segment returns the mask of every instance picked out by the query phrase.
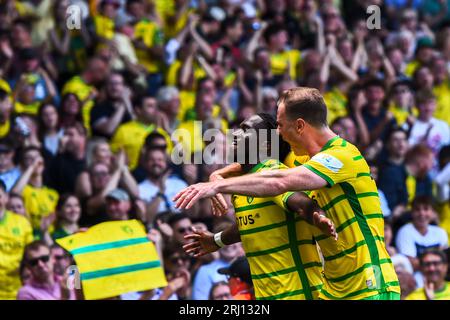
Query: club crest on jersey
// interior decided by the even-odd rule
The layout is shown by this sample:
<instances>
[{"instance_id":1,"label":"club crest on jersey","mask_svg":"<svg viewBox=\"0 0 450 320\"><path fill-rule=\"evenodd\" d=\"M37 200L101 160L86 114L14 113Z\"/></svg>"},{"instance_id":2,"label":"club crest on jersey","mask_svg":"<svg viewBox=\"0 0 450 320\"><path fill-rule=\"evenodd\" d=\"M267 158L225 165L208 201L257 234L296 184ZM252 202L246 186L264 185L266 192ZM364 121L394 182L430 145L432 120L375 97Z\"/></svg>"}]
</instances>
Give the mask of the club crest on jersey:
<instances>
[{"instance_id":1,"label":"club crest on jersey","mask_svg":"<svg viewBox=\"0 0 450 320\"><path fill-rule=\"evenodd\" d=\"M247 203L250 204L253 202L254 198L255 197L251 197L247 196Z\"/></svg>"},{"instance_id":2,"label":"club crest on jersey","mask_svg":"<svg viewBox=\"0 0 450 320\"><path fill-rule=\"evenodd\" d=\"M343 166L343 164L340 160L333 156L328 154L322 153L320 153L315 156L311 158L311 160L319 163L326 167L328 169L334 172L338 172Z\"/></svg>"}]
</instances>

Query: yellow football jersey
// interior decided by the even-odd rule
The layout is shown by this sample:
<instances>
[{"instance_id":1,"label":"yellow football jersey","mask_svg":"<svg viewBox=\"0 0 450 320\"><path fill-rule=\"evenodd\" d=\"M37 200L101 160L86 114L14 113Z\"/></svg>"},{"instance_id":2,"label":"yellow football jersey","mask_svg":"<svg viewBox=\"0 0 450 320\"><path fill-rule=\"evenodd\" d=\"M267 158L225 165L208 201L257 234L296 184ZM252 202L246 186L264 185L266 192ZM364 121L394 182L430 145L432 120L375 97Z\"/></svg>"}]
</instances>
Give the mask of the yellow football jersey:
<instances>
[{"instance_id":1,"label":"yellow football jersey","mask_svg":"<svg viewBox=\"0 0 450 320\"><path fill-rule=\"evenodd\" d=\"M297 300L302 299L317 299L322 285L322 265L313 235L319 230L302 219L295 213L288 210L287 203L288 199L293 193L289 192L275 197L258 198L236 195L231 196L235 209L236 221L244 248L249 262L255 291L256 298L260 300L291 299ZM277 160L266 160L253 168L251 172L258 172L263 170L282 169L288 168Z\"/></svg>"},{"instance_id":2,"label":"yellow football jersey","mask_svg":"<svg viewBox=\"0 0 450 320\"><path fill-rule=\"evenodd\" d=\"M435 296L433 300L450 300L450 282L446 282L444 288L438 291L435 291ZM419 288L406 297L406 300L427 300L427 298L425 294L424 288Z\"/></svg>"},{"instance_id":3,"label":"yellow football jersey","mask_svg":"<svg viewBox=\"0 0 450 320\"><path fill-rule=\"evenodd\" d=\"M56 207L59 197L58 191L52 189L45 186L41 188L37 188L30 185L26 185L22 192L22 196L24 200L24 204L26 211L29 216L32 227L35 230L40 230L41 219L55 212Z\"/></svg>"},{"instance_id":4,"label":"yellow football jersey","mask_svg":"<svg viewBox=\"0 0 450 320\"><path fill-rule=\"evenodd\" d=\"M95 31L96 35L100 37L111 41L114 36L114 32L115 26L114 20L102 15L95 15L93 18L95 27Z\"/></svg>"},{"instance_id":5,"label":"yellow football jersey","mask_svg":"<svg viewBox=\"0 0 450 320\"><path fill-rule=\"evenodd\" d=\"M328 187L312 191L309 194L320 206L334 223L339 236L337 241L322 234L315 238L318 242L324 258L324 285L320 294L320 299L361 299L387 292L393 292L400 293L399 282L384 242L384 221L379 198L375 181L371 178L369 166L357 148L340 137L336 136L328 141L319 153L315 155L307 162L303 166L321 177L328 182Z\"/></svg>"},{"instance_id":6,"label":"yellow football jersey","mask_svg":"<svg viewBox=\"0 0 450 320\"><path fill-rule=\"evenodd\" d=\"M157 24L147 19L143 19L136 24L134 28L134 35L136 39L140 39L146 46L150 48L159 45L163 45L163 36L161 31ZM149 73L155 73L160 71L161 67L161 62L152 58L146 50L136 49L136 55L138 59L139 63L145 67Z\"/></svg>"},{"instance_id":7,"label":"yellow football jersey","mask_svg":"<svg viewBox=\"0 0 450 320\"><path fill-rule=\"evenodd\" d=\"M401 126L407 121L408 117L412 115L412 116L417 117L418 115L418 111L416 107L414 107L410 110L406 110L397 106L393 103L391 103L388 108L389 111L393 114L396 121L399 126Z\"/></svg>"},{"instance_id":8,"label":"yellow football jersey","mask_svg":"<svg viewBox=\"0 0 450 320\"><path fill-rule=\"evenodd\" d=\"M62 90L62 95L70 93L75 94L81 102L84 102L82 109L82 114L83 124L87 130L89 135L91 131L90 124L90 116L91 110L94 105L94 100L88 100L89 95L95 90L94 86L89 85L79 76L75 76L69 80L64 86Z\"/></svg>"},{"instance_id":9,"label":"yellow football jersey","mask_svg":"<svg viewBox=\"0 0 450 320\"><path fill-rule=\"evenodd\" d=\"M333 87L330 91L326 92L323 97L327 107L328 112L327 113L327 120L330 125L332 124L334 120L340 117L348 116L347 105L348 100L344 93L336 87Z\"/></svg>"},{"instance_id":10,"label":"yellow football jersey","mask_svg":"<svg viewBox=\"0 0 450 320\"><path fill-rule=\"evenodd\" d=\"M155 131L163 135L166 139L168 148L167 149L169 154L172 150L172 142L169 135L165 130L154 125L144 125L143 123L136 121L130 121L121 125L120 125L113 137L110 144L112 152L117 152L121 148L123 148L128 158L129 164L129 168L132 170L136 168L138 164L141 151L146 139L147 135Z\"/></svg>"},{"instance_id":11,"label":"yellow football jersey","mask_svg":"<svg viewBox=\"0 0 450 320\"><path fill-rule=\"evenodd\" d=\"M21 286L21 283L19 269L23 256L25 246L33 241L32 228L28 220L24 217L9 211L5 211L5 215L0 220L0 300L11 299L16 299L17 292Z\"/></svg>"},{"instance_id":12,"label":"yellow football jersey","mask_svg":"<svg viewBox=\"0 0 450 320\"><path fill-rule=\"evenodd\" d=\"M289 74L291 78L295 80L299 74L299 63L301 59L301 52L297 50L286 50L280 53L271 54L270 56L271 70L274 75L283 75L289 67Z\"/></svg>"},{"instance_id":13,"label":"yellow football jersey","mask_svg":"<svg viewBox=\"0 0 450 320\"><path fill-rule=\"evenodd\" d=\"M446 80L441 84L433 88L433 93L436 97L436 109L433 116L438 119L445 121L446 123L450 125L450 80Z\"/></svg>"}]
</instances>

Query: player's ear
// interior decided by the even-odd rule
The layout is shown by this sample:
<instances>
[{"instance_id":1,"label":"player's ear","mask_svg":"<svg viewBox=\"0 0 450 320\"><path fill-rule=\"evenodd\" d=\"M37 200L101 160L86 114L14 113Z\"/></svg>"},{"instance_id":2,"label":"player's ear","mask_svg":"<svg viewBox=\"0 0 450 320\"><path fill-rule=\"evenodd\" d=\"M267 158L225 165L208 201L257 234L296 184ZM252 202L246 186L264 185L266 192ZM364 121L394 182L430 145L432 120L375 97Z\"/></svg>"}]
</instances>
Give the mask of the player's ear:
<instances>
[{"instance_id":1,"label":"player's ear","mask_svg":"<svg viewBox=\"0 0 450 320\"><path fill-rule=\"evenodd\" d=\"M302 133L303 132L306 125L306 123L304 119L300 118L299 117L296 121L296 130L298 133Z\"/></svg>"}]
</instances>

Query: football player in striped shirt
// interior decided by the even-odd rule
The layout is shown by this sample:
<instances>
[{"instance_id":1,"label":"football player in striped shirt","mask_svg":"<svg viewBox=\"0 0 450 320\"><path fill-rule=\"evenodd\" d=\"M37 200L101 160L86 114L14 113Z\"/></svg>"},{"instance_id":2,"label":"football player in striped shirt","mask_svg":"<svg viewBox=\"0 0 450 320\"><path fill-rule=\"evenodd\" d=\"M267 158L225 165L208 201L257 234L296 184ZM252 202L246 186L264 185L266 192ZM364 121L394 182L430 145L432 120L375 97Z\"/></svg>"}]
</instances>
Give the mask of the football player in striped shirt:
<instances>
[{"instance_id":1,"label":"football player in striped shirt","mask_svg":"<svg viewBox=\"0 0 450 320\"><path fill-rule=\"evenodd\" d=\"M288 142L296 155L309 155L311 159L301 166L284 170L269 170L248 175L193 185L181 191L175 198L179 208L189 208L200 198L212 197L219 193L237 194L258 197L266 197L278 195L290 191L304 191L311 190L310 194L335 224L339 237L337 242L325 235L316 237L324 257L324 284L319 297L323 299L349 299L400 300L400 289L398 279L384 243L384 222L375 182L370 176L369 166L357 148L335 134L329 127L327 121L327 108L319 91L311 88L293 88L283 92L279 100L277 115L278 129L284 140Z\"/></svg>"},{"instance_id":2,"label":"football player in striped shirt","mask_svg":"<svg viewBox=\"0 0 450 320\"><path fill-rule=\"evenodd\" d=\"M329 234L335 236L334 227L329 219L319 215L321 211L309 197L302 193L287 192L276 196L263 198L233 195L232 200L235 210L236 224L218 234L220 239L215 238L211 232L198 232L184 237L197 240L192 244L186 244L185 250L198 256L218 250L225 243L229 244L241 241L249 261L256 298L260 300L289 299L317 299L322 285L322 265L313 235L321 232L311 224L315 224ZM266 147L266 150L255 150L257 155L265 154L272 146L272 138L269 132L276 129L276 122L269 114L258 114L249 118L241 124L241 129L234 132L235 142L232 147L236 159L240 143L246 144L245 153L242 165L237 164L244 173L288 168L277 159L267 159L251 165L248 146L252 141L256 142L257 137L263 130L267 130L267 143L257 143L260 149ZM280 158L285 158L290 148L285 142L280 153ZM278 134L275 139L280 140Z\"/></svg>"}]
</instances>

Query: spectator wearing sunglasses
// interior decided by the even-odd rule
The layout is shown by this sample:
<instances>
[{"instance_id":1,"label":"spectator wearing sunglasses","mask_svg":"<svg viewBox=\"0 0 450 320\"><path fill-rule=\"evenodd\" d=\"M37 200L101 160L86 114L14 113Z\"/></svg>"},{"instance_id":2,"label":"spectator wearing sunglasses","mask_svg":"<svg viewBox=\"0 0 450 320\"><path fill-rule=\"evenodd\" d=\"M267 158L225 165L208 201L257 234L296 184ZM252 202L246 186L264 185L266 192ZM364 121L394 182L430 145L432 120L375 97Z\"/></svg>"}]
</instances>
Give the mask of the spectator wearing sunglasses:
<instances>
[{"instance_id":1,"label":"spectator wearing sunglasses","mask_svg":"<svg viewBox=\"0 0 450 320\"><path fill-rule=\"evenodd\" d=\"M50 249L51 255L51 256L54 260L54 266L53 270L55 274L62 277L67 269L71 265L73 261L71 255L60 246L56 244L53 244Z\"/></svg>"},{"instance_id":2,"label":"spectator wearing sunglasses","mask_svg":"<svg viewBox=\"0 0 450 320\"><path fill-rule=\"evenodd\" d=\"M420 267L425 279L425 283L424 287L416 290L405 299L409 300L450 300L450 283L445 281L448 268L448 261L445 252L434 249L423 253L420 257Z\"/></svg>"},{"instance_id":3,"label":"spectator wearing sunglasses","mask_svg":"<svg viewBox=\"0 0 450 320\"><path fill-rule=\"evenodd\" d=\"M43 241L34 241L25 248L24 257L23 257L25 265L29 270L31 275L29 282L19 289L17 296L17 300L74 300L75 296L74 292L67 289L62 279L55 274L54 269L55 261L51 254L50 249Z\"/></svg>"},{"instance_id":4,"label":"spectator wearing sunglasses","mask_svg":"<svg viewBox=\"0 0 450 320\"><path fill-rule=\"evenodd\" d=\"M179 214L175 214L170 217L167 222L171 228L173 232L170 241L175 247L179 246L180 247L188 243L193 240L185 239L184 236L191 233L192 233L192 222L190 218L185 214L181 213Z\"/></svg>"}]
</instances>

